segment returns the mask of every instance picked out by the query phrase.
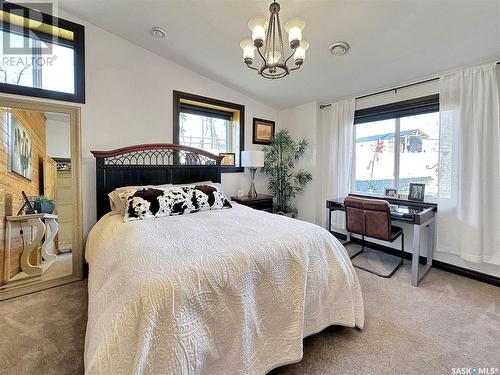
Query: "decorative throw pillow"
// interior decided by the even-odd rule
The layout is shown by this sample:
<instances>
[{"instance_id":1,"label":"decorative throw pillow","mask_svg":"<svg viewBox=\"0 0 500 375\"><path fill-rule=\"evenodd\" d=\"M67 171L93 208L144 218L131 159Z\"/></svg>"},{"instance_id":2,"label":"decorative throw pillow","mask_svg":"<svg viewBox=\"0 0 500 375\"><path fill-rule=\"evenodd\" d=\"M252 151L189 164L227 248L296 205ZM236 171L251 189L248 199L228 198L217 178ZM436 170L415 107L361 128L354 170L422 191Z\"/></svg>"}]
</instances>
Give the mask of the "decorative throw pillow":
<instances>
[{"instance_id":1,"label":"decorative throw pillow","mask_svg":"<svg viewBox=\"0 0 500 375\"><path fill-rule=\"evenodd\" d=\"M120 197L120 194L126 192L133 190L136 190L148 188L164 188L169 187L174 185L171 184L164 184L160 185L150 185L134 186L130 186L120 187L114 190L110 193L108 195L110 203L111 212L118 213L123 215L125 210L124 203Z\"/></svg>"},{"instance_id":2,"label":"decorative throw pillow","mask_svg":"<svg viewBox=\"0 0 500 375\"><path fill-rule=\"evenodd\" d=\"M124 221L132 221L167 216L179 215L217 209L227 208L231 208L232 206L224 195L217 187L208 185L196 185L194 186L175 186L164 188L133 189L121 193L120 197L124 203L125 207Z\"/></svg>"}]
</instances>

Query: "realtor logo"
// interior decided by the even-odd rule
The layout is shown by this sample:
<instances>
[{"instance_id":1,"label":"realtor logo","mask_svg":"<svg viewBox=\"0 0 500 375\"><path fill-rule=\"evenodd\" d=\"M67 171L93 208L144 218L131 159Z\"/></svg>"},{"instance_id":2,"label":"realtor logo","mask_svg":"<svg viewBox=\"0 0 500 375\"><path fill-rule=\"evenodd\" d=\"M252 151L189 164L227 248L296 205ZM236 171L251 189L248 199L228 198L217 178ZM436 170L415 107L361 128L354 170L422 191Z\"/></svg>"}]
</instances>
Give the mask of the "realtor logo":
<instances>
[{"instance_id":1,"label":"realtor logo","mask_svg":"<svg viewBox=\"0 0 500 375\"><path fill-rule=\"evenodd\" d=\"M3 55L52 55L52 46L54 39L53 27L44 23L42 12L46 14L57 16L53 13L57 8L53 1L48 1L40 0L35 2L20 0L15 4L2 2L1 6L0 27L2 31L2 49Z\"/></svg>"},{"instance_id":2,"label":"realtor logo","mask_svg":"<svg viewBox=\"0 0 500 375\"><path fill-rule=\"evenodd\" d=\"M456 367L458 368L452 368L452 372L451 370L452 375L494 375L499 373L499 368L476 367L464 368L460 368Z\"/></svg>"}]
</instances>

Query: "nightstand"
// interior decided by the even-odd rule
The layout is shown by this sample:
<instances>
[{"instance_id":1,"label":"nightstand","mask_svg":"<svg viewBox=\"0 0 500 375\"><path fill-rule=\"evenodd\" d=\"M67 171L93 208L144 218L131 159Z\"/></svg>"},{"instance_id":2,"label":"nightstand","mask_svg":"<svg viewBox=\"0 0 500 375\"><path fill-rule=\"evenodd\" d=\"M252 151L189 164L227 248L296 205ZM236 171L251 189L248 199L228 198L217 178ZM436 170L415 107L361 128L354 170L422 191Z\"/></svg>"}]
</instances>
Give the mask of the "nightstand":
<instances>
[{"instance_id":1,"label":"nightstand","mask_svg":"<svg viewBox=\"0 0 500 375\"><path fill-rule=\"evenodd\" d=\"M231 200L235 201L235 202L255 209L264 211L272 213L273 211L273 196L261 194L258 194L257 198L250 198L246 195L239 197L235 196L231 197Z\"/></svg>"}]
</instances>

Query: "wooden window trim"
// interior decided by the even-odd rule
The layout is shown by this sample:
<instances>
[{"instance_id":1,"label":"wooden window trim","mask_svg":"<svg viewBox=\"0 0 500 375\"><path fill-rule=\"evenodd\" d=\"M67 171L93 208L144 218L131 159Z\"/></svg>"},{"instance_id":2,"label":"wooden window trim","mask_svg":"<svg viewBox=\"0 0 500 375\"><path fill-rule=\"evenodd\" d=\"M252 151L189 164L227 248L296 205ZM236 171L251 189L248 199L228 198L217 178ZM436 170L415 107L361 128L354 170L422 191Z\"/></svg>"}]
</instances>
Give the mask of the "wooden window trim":
<instances>
[{"instance_id":1,"label":"wooden window trim","mask_svg":"<svg viewBox=\"0 0 500 375\"><path fill-rule=\"evenodd\" d=\"M85 29L82 25L46 14L33 9L26 8L20 5L2 1L0 4L0 10L4 11L9 13L14 10L20 10L28 14L35 14L41 19L44 24L55 26L72 31L74 36L73 46L74 56L74 81L75 93L73 94L33 87L16 85L4 83L0 83L0 93L3 93L41 98L85 104Z\"/></svg>"},{"instance_id":2,"label":"wooden window trim","mask_svg":"<svg viewBox=\"0 0 500 375\"><path fill-rule=\"evenodd\" d=\"M182 105L181 100L189 100L199 102L210 105L231 109L239 112L239 129L240 133L239 146L239 150L233 150L230 152L238 152L240 157L239 159L241 164L241 152L244 148L244 131L245 111L245 107L242 105L211 98L173 90L173 143L180 145L180 132L179 115L181 112ZM222 167L222 173L239 173L244 172L244 168L239 166L233 167Z\"/></svg>"}]
</instances>

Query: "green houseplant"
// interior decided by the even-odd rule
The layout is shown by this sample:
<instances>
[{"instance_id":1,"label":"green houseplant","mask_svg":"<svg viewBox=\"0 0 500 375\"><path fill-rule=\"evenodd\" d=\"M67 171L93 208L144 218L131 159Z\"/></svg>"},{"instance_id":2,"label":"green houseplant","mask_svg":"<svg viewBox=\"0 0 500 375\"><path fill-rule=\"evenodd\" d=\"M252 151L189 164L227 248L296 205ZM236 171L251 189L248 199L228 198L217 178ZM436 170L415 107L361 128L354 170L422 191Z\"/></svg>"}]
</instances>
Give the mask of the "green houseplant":
<instances>
[{"instance_id":1,"label":"green houseplant","mask_svg":"<svg viewBox=\"0 0 500 375\"><path fill-rule=\"evenodd\" d=\"M42 213L52 214L54 212L55 206L55 201L42 195L42 196L35 197L34 202L34 208L37 212Z\"/></svg>"},{"instance_id":2,"label":"green houseplant","mask_svg":"<svg viewBox=\"0 0 500 375\"><path fill-rule=\"evenodd\" d=\"M296 142L288 132L289 131L283 129L278 131L274 136L270 145L264 148L265 156L265 160L263 170L267 175L269 179L268 187L274 197L274 211L279 213L288 214L297 214L297 209L293 206L292 201L296 194L302 192L305 185L312 180L312 174L306 170L302 169L295 171L295 162L299 160L305 153L309 142L305 139Z\"/></svg>"}]
</instances>

